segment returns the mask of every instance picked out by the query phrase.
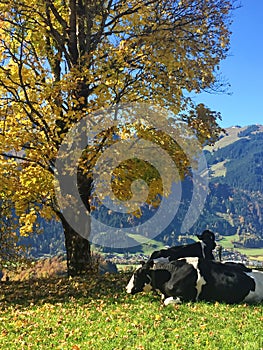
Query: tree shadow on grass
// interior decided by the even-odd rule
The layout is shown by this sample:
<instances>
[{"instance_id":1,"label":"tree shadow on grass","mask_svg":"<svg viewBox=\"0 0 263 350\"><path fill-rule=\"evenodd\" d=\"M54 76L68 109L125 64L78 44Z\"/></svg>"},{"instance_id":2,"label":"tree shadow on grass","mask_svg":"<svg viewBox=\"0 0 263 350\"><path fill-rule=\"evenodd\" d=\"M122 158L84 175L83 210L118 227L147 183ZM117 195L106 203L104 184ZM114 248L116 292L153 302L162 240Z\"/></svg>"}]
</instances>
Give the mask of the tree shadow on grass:
<instances>
[{"instance_id":1,"label":"tree shadow on grass","mask_svg":"<svg viewBox=\"0 0 263 350\"><path fill-rule=\"evenodd\" d=\"M18 281L0 282L0 305L2 309L4 309L9 306L19 305L24 306L47 303L56 304L54 303L71 301L73 299L83 299L83 302L87 302L91 299L104 299L113 300L123 299L125 292L125 287L131 275L127 273L120 273L118 274L92 275L88 276L76 277L70 279L66 277L57 277L26 280L27 281Z\"/></svg>"}]
</instances>

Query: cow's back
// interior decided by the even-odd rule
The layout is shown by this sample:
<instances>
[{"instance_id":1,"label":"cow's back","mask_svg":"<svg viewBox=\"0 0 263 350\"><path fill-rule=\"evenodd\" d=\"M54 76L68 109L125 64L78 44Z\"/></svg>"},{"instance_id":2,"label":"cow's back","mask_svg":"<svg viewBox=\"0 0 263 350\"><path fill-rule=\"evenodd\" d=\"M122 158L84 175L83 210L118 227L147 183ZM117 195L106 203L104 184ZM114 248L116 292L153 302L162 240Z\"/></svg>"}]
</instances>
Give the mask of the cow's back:
<instances>
[{"instance_id":1,"label":"cow's back","mask_svg":"<svg viewBox=\"0 0 263 350\"><path fill-rule=\"evenodd\" d=\"M216 301L220 302L233 303L238 303L245 300L244 299L248 296L251 291L255 291L255 283L254 279L249 276L249 272L245 272L244 266L232 265L225 265L219 262L200 259L198 266L200 274L204 279L206 283L202 286L202 290L199 296L199 300Z\"/></svg>"}]
</instances>

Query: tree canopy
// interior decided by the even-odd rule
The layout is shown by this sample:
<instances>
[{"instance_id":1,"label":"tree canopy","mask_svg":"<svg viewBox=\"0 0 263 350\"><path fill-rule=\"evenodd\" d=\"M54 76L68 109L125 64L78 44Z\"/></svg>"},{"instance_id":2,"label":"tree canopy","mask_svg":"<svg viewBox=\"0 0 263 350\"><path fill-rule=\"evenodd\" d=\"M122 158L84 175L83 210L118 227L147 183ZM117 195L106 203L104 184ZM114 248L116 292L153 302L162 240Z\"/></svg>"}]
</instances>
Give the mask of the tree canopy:
<instances>
[{"instance_id":1,"label":"tree canopy","mask_svg":"<svg viewBox=\"0 0 263 350\"><path fill-rule=\"evenodd\" d=\"M1 194L4 200L11 200L19 218L21 235L30 232L38 215L50 220L54 214L61 219L63 214L57 204L53 183L56 157L61 144L71 127L81 120L104 108L127 102L149 102L168 110L179 120L186 121L203 145L207 140L213 141L220 130L217 124L218 113L202 113L193 108L188 117L180 113L189 107L189 92L199 93L204 90L217 91L224 88L217 74L221 60L225 58L229 49L231 14L235 0L135 0L91 0L47 0L3 0L0 5L0 140ZM116 129L112 128L102 132L98 145L89 148L89 157L102 150L101 144L106 141L110 144ZM165 141L165 136L156 132L153 138ZM117 131L123 136L123 129Z\"/></svg>"}]
</instances>

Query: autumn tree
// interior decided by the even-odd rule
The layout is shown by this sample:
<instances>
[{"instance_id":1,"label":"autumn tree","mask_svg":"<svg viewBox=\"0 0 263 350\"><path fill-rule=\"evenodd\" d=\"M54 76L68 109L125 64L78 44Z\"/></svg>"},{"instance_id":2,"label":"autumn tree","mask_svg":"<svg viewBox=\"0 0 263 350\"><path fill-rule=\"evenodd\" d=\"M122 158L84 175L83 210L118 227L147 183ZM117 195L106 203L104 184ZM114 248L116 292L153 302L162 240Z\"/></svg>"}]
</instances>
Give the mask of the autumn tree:
<instances>
[{"instance_id":1,"label":"autumn tree","mask_svg":"<svg viewBox=\"0 0 263 350\"><path fill-rule=\"evenodd\" d=\"M83 272L90 262L90 244L87 232L81 235L70 226L57 202L53 183L58 151L70 128L84 118L103 108L116 106L122 102L148 101L168 110L180 119L187 119L179 114L190 100L184 96L190 92L198 93L206 89L215 90L221 89L216 72L221 60L225 58L229 49L230 23L234 0L167 0L134 0L130 1L116 0L29 0L2 0L0 6L0 93L1 99L0 132L1 144L0 155L1 176L10 192L6 191L6 200L13 200L20 225L20 234L28 234L32 229L38 215L48 219L54 216L61 221L64 228L69 274L74 275ZM219 130L216 120L217 115L212 114L199 118L198 113L189 117L187 121L202 143L214 137ZM89 159L94 158L90 153L97 154L112 142L116 127L101 132L98 144L89 148ZM80 175L79 189L89 211L89 198L93 180L82 171ZM89 173L93 163L86 163Z\"/></svg>"},{"instance_id":2,"label":"autumn tree","mask_svg":"<svg viewBox=\"0 0 263 350\"><path fill-rule=\"evenodd\" d=\"M25 252L25 246L19 244L18 229L18 220L14 213L14 205L10 200L12 188L8 186L8 181L0 176L1 185L0 200L0 270L4 267L10 268L15 266L16 263L26 261L27 259Z\"/></svg>"},{"instance_id":3,"label":"autumn tree","mask_svg":"<svg viewBox=\"0 0 263 350\"><path fill-rule=\"evenodd\" d=\"M6 207L6 200L3 204L3 201L1 207L0 212L1 216L0 223L0 269L7 263L10 261L14 261L18 256L18 247L16 246L17 240L15 229L13 228L14 224L13 219L10 212L8 207Z\"/></svg>"}]
</instances>

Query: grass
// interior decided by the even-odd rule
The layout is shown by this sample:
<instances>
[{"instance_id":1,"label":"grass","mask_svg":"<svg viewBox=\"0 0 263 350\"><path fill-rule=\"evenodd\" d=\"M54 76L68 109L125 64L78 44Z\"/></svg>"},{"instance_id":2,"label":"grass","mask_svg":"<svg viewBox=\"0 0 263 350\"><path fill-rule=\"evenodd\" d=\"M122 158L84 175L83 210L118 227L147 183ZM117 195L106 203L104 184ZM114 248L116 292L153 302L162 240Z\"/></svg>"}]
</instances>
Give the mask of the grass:
<instances>
[{"instance_id":1,"label":"grass","mask_svg":"<svg viewBox=\"0 0 263 350\"><path fill-rule=\"evenodd\" d=\"M224 160L224 161L213 164L210 168L210 176L213 177L221 177L221 176L225 177L226 173L226 169L225 165L228 161L229 160Z\"/></svg>"},{"instance_id":2,"label":"grass","mask_svg":"<svg viewBox=\"0 0 263 350\"><path fill-rule=\"evenodd\" d=\"M234 235L228 236L223 236L219 243L225 248L227 249L231 249L232 248L241 253L247 255L250 259L254 259L258 260L263 261L263 248L234 248L233 241L238 241L239 239L238 233Z\"/></svg>"},{"instance_id":3,"label":"grass","mask_svg":"<svg viewBox=\"0 0 263 350\"><path fill-rule=\"evenodd\" d=\"M216 150L227 146L232 143L233 143L239 139L241 138L238 136L239 132L240 132L246 129L248 127L239 128L231 127L226 129L227 133L227 135L226 135L218 141L216 142L215 146L206 146L205 149L209 151Z\"/></svg>"},{"instance_id":4,"label":"grass","mask_svg":"<svg viewBox=\"0 0 263 350\"><path fill-rule=\"evenodd\" d=\"M251 260L254 260L263 261L263 248L235 248L235 250L236 250L242 254L244 254L248 256Z\"/></svg>"},{"instance_id":5,"label":"grass","mask_svg":"<svg viewBox=\"0 0 263 350\"><path fill-rule=\"evenodd\" d=\"M238 233L234 235L226 236L222 236L222 238L219 242L223 247L229 249L229 248L233 248L234 247L232 242L234 241L238 241L239 239Z\"/></svg>"},{"instance_id":6,"label":"grass","mask_svg":"<svg viewBox=\"0 0 263 350\"><path fill-rule=\"evenodd\" d=\"M142 245L143 253L146 255L151 255L151 254L153 251L154 250L162 249L164 245L163 244L162 242L157 241L153 239L149 239L142 235L138 234L128 234L128 236L139 242L137 243Z\"/></svg>"},{"instance_id":7,"label":"grass","mask_svg":"<svg viewBox=\"0 0 263 350\"><path fill-rule=\"evenodd\" d=\"M76 278L69 280L65 278L48 280L42 279L31 281L3 283L1 288L0 335L0 349L45 349L98 350L147 350L186 349L255 350L263 349L263 305L230 305L215 303L188 303L175 306L162 307L159 296L151 294L139 294L132 296L126 294L124 288L130 276L124 273L117 275L107 275L102 277Z\"/></svg>"}]
</instances>

